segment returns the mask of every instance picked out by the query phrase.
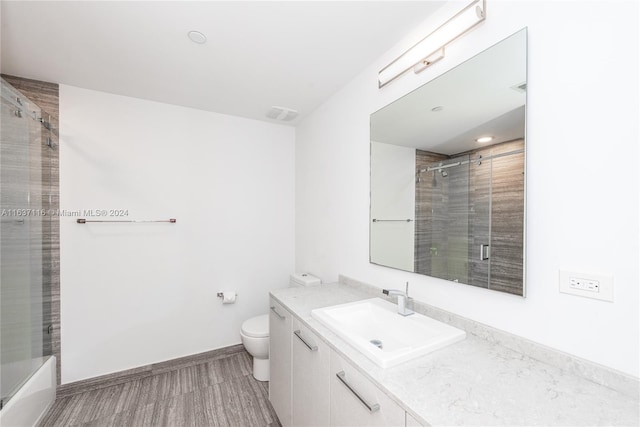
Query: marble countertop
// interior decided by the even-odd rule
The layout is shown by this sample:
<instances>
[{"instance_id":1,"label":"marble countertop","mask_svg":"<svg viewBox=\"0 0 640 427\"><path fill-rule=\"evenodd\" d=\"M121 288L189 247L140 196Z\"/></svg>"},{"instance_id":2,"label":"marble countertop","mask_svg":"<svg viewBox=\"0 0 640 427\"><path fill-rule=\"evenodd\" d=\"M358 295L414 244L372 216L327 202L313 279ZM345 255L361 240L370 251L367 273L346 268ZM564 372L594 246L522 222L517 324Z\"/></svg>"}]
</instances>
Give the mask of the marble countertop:
<instances>
[{"instance_id":1,"label":"marble countertop","mask_svg":"<svg viewBox=\"0 0 640 427\"><path fill-rule=\"evenodd\" d=\"M352 363L392 399L419 421L427 425L519 426L542 425L583 426L606 425L636 426L640 424L640 413L638 399L502 346L478 337L468 332L465 340L391 368L384 369L379 367L312 317L310 310L370 298L370 294L344 284L329 284L313 287L272 290L271 296L316 333L333 349Z\"/></svg>"}]
</instances>

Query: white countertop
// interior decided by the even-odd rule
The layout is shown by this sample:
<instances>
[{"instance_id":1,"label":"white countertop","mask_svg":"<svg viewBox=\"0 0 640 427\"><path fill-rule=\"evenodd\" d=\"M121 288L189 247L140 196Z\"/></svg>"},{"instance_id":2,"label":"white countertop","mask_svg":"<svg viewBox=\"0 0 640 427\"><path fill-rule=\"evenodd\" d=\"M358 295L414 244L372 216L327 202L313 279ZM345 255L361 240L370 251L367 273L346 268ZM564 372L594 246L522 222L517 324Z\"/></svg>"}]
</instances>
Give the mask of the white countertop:
<instances>
[{"instance_id":1,"label":"white countertop","mask_svg":"<svg viewBox=\"0 0 640 427\"><path fill-rule=\"evenodd\" d=\"M315 332L336 351L350 361L404 409L421 422L430 425L464 425L485 426L502 425L517 426L542 425L583 426L606 425L640 426L640 407L637 399L524 355L508 348L485 340L468 333L465 340L392 368L382 369L310 316L312 309L361 300L372 296L352 287L340 284L330 284L312 287L273 290L270 295Z\"/></svg>"}]
</instances>

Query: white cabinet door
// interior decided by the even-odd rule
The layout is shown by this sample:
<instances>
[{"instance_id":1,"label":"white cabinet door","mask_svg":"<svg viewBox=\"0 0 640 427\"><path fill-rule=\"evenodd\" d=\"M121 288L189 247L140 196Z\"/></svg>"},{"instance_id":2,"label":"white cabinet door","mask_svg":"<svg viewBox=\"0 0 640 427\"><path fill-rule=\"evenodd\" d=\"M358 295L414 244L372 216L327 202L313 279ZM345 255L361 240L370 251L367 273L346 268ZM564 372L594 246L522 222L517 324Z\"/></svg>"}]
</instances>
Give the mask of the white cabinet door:
<instances>
[{"instance_id":1,"label":"white cabinet door","mask_svg":"<svg viewBox=\"0 0 640 427\"><path fill-rule=\"evenodd\" d=\"M291 400L292 396L291 391L291 359L292 315L278 303L270 298L270 313L269 322L270 344L270 353L269 362L270 366L269 399L283 427L287 427L291 426Z\"/></svg>"},{"instance_id":2,"label":"white cabinet door","mask_svg":"<svg viewBox=\"0 0 640 427\"><path fill-rule=\"evenodd\" d=\"M331 351L331 389L330 426L405 426L405 411L338 354Z\"/></svg>"},{"instance_id":3,"label":"white cabinet door","mask_svg":"<svg viewBox=\"0 0 640 427\"><path fill-rule=\"evenodd\" d=\"M293 425L297 427L314 426L328 427L330 420L330 357L331 351L328 345L321 340L297 319L293 318L292 352L292 388L293 392L292 403L292 409Z\"/></svg>"}]
</instances>

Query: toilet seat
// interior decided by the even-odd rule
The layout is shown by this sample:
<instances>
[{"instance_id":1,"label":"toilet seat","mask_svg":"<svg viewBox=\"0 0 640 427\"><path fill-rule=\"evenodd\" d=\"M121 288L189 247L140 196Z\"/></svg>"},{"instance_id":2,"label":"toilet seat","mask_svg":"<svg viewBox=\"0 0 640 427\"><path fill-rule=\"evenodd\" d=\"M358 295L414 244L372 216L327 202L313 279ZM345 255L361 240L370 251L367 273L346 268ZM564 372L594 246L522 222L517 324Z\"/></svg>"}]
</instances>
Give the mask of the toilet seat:
<instances>
[{"instance_id":1,"label":"toilet seat","mask_svg":"<svg viewBox=\"0 0 640 427\"><path fill-rule=\"evenodd\" d=\"M269 336L269 315L262 315L260 316L254 317L247 320L242 324L241 329L241 333L249 337L258 338L263 338Z\"/></svg>"}]
</instances>

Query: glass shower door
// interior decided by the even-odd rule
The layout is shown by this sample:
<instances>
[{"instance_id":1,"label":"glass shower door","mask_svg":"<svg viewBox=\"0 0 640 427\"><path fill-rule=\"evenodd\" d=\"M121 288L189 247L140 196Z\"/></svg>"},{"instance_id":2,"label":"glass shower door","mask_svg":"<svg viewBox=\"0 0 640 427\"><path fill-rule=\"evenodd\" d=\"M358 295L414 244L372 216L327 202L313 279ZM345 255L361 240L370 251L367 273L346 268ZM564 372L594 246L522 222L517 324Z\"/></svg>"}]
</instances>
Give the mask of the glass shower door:
<instances>
[{"instance_id":1,"label":"glass shower door","mask_svg":"<svg viewBox=\"0 0 640 427\"><path fill-rule=\"evenodd\" d=\"M2 80L2 102L0 138L0 353L0 402L4 404L44 361L44 349L47 339L44 325L48 323L43 316L43 276L45 272L43 261L43 229L48 219L43 202L49 193L43 186L43 171L47 171L46 152L43 148L43 128L40 123L40 109L19 92Z\"/></svg>"},{"instance_id":2,"label":"glass shower door","mask_svg":"<svg viewBox=\"0 0 640 427\"><path fill-rule=\"evenodd\" d=\"M469 254L470 264L470 285L522 295L523 291L523 256L524 242L523 238L524 222L524 149L522 139L492 146L473 155L470 170L470 234L472 241Z\"/></svg>"},{"instance_id":3,"label":"glass shower door","mask_svg":"<svg viewBox=\"0 0 640 427\"><path fill-rule=\"evenodd\" d=\"M431 186L431 225L429 254L431 271L427 274L432 276L468 284L469 274L469 172L468 155L464 155L429 166L430 177L425 181Z\"/></svg>"},{"instance_id":4,"label":"glass shower door","mask_svg":"<svg viewBox=\"0 0 640 427\"><path fill-rule=\"evenodd\" d=\"M489 288L490 278L491 238L491 227L492 163L489 150L473 154L470 164L469 219L469 279L468 284L479 287Z\"/></svg>"},{"instance_id":5,"label":"glass shower door","mask_svg":"<svg viewBox=\"0 0 640 427\"><path fill-rule=\"evenodd\" d=\"M416 169L416 272L422 274L471 285L516 294L523 295L524 211L524 140L516 140L499 144L465 155L447 158L439 154L418 151Z\"/></svg>"}]
</instances>

